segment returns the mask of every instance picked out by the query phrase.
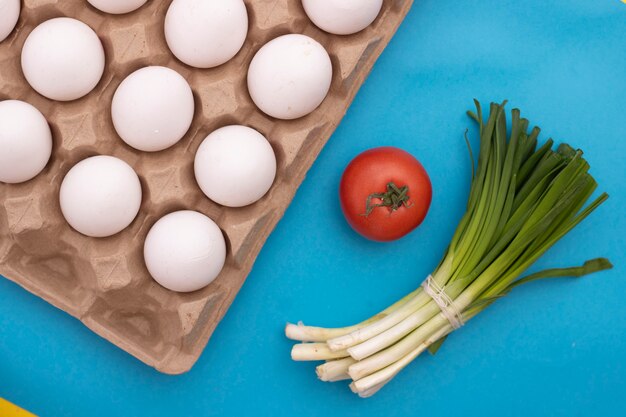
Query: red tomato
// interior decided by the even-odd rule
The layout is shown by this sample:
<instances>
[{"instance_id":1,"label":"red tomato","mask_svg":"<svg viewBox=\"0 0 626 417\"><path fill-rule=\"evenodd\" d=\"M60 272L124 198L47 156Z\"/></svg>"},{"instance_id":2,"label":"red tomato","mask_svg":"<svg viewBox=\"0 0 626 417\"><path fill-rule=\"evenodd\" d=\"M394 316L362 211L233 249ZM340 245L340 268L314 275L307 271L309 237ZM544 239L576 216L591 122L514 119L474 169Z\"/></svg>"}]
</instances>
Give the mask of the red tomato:
<instances>
[{"instance_id":1,"label":"red tomato","mask_svg":"<svg viewBox=\"0 0 626 417\"><path fill-rule=\"evenodd\" d=\"M361 153L348 165L341 180L340 189L341 206L346 219L353 229L365 237L377 241L391 241L404 236L421 224L429 209L432 197L432 187L429 177L422 165L410 154L400 149L392 147L379 147Z\"/></svg>"}]
</instances>

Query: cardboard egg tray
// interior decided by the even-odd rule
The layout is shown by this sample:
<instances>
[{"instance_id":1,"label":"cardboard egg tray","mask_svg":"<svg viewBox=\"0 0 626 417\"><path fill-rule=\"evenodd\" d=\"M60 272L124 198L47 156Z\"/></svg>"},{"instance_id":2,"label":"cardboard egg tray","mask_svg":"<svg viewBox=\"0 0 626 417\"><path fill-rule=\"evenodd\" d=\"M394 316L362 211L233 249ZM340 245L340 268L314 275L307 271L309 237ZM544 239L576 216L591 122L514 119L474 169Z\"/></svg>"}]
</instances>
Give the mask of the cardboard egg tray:
<instances>
[{"instance_id":1,"label":"cardboard egg tray","mask_svg":"<svg viewBox=\"0 0 626 417\"><path fill-rule=\"evenodd\" d=\"M367 29L352 36L334 36L317 29L307 18L299 0L245 0L251 24L245 45L234 59L217 68L202 70L189 67L176 60L166 46L163 31L164 18L170 1L152 0L134 13L118 16L104 14L89 6L85 0L24 0L17 28L0 46L0 100L17 99L31 103L43 113L51 125L54 141L53 155L45 170L32 181L18 185L0 184L0 274L82 321L90 329L159 371L170 374L184 373L193 366L248 275L259 251L291 201L306 173L341 119L373 65L411 7L412 0L386 0L379 18ZM286 33L304 33L323 43L331 56L334 74L330 94L315 112L296 121L280 121L265 115L251 102L246 85L247 67L255 52L267 41ZM110 113L111 98L120 82L131 72L148 65L161 65L175 69L188 80L195 94L196 111L191 129L176 146L158 153L143 153L126 146L114 131ZM96 30L104 46L107 62L103 78L93 92L80 100L64 103L44 99L28 86L20 67L21 48L31 30L45 20L62 16L77 18ZM260 201L246 208L224 208L205 198L194 179L193 162L196 149L210 132L228 124L245 124L262 132L272 144L278 158L277 180L268 194ZM225 234L228 251L226 264L220 276L207 288L187 295L166 290L151 279L143 262L143 241L151 226L163 215L180 209L198 210L216 221ZM101 239L88 238L71 229L62 216L58 199L61 181L72 166L84 158L99 154L113 155L127 161L140 176L144 194L140 214L128 228L113 237Z\"/></svg>"}]
</instances>

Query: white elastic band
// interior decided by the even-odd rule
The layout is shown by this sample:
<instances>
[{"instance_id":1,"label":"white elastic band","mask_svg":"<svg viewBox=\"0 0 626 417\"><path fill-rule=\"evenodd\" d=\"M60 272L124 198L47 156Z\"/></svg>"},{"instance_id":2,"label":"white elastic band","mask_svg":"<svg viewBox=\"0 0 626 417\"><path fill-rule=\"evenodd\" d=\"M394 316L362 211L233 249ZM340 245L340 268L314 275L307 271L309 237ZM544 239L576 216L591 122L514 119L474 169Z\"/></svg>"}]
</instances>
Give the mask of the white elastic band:
<instances>
[{"instance_id":1,"label":"white elastic band","mask_svg":"<svg viewBox=\"0 0 626 417\"><path fill-rule=\"evenodd\" d=\"M437 282L433 278L430 274L422 284L425 292L433 299L440 309L445 318L446 318L454 329L458 329L464 325L464 320L454 301L447 294L444 287L440 287Z\"/></svg>"}]
</instances>

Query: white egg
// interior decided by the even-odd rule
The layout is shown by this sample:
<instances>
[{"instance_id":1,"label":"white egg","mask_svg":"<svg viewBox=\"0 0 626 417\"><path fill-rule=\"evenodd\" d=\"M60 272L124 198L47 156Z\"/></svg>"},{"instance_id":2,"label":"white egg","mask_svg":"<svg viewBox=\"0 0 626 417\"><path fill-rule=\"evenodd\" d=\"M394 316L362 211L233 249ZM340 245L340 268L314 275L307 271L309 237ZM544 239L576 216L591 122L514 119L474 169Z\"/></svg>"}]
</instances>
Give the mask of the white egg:
<instances>
[{"instance_id":1,"label":"white egg","mask_svg":"<svg viewBox=\"0 0 626 417\"><path fill-rule=\"evenodd\" d=\"M165 35L168 46L174 55L183 62L191 66L199 68L209 68L218 66L228 61L236 55L241 48L246 38L248 29L248 17L245 4L242 0L174 0L169 7L165 20Z\"/></svg>"},{"instance_id":2,"label":"white egg","mask_svg":"<svg viewBox=\"0 0 626 417\"><path fill-rule=\"evenodd\" d=\"M82 97L94 89L103 75L105 60L104 50L96 33L87 25L75 19L62 17L48 20L36 27L29 35L24 44L21 58L22 70L28 82L38 93L52 100L69 101Z\"/></svg>"},{"instance_id":3,"label":"white egg","mask_svg":"<svg viewBox=\"0 0 626 417\"><path fill-rule=\"evenodd\" d=\"M21 183L32 179L44 169L50 159L52 148L52 135L48 124L44 116L33 106L25 102L14 100L0 101L0 182L11 183Z\"/></svg>"},{"instance_id":4,"label":"white egg","mask_svg":"<svg viewBox=\"0 0 626 417\"><path fill-rule=\"evenodd\" d=\"M147 0L87 0L91 5L103 12L111 14L123 14L131 12L139 8L147 2Z\"/></svg>"},{"instance_id":5,"label":"white egg","mask_svg":"<svg viewBox=\"0 0 626 417\"><path fill-rule=\"evenodd\" d=\"M60 204L62 213L66 220L76 231L91 237L105 237L115 235L130 225L139 212L142 198L142 191L139 179L133 168L120 159L110 156L95 156L83 160L71 168L63 180L60 191Z\"/></svg>"},{"instance_id":6,"label":"white egg","mask_svg":"<svg viewBox=\"0 0 626 417\"><path fill-rule=\"evenodd\" d=\"M16 25L19 18L20 10L20 0L0 0L0 42L7 38L14 29Z\"/></svg>"},{"instance_id":7,"label":"white egg","mask_svg":"<svg viewBox=\"0 0 626 417\"><path fill-rule=\"evenodd\" d=\"M114 127L121 138L130 146L141 151L152 152L163 150L176 144L186 133L191 125L194 113L194 99L192 91L186 80L177 72L169 68L157 66L140 68L125 79L117 89L113 97L111 110Z\"/></svg>"},{"instance_id":8,"label":"white egg","mask_svg":"<svg viewBox=\"0 0 626 417\"><path fill-rule=\"evenodd\" d=\"M190 292L198 290L210 284L219 274L224 266L226 255L226 246L224 237L219 227L209 217L194 211L179 211L166 215L156 222L147 235L144 246L144 259L150 275L162 286L173 291L182 292Z\"/></svg>"},{"instance_id":9,"label":"white egg","mask_svg":"<svg viewBox=\"0 0 626 417\"><path fill-rule=\"evenodd\" d=\"M222 205L230 207L240 207L252 204L264 196L273 184L276 174L276 157L270 144L264 136L255 130L245 126L234 125L221 128L208 135L198 149L195 159L195 177L204 194L212 200Z\"/></svg>"},{"instance_id":10,"label":"white egg","mask_svg":"<svg viewBox=\"0 0 626 417\"><path fill-rule=\"evenodd\" d=\"M306 13L313 23L321 29L332 34L341 35L347 35L356 33L368 27L377 17L382 7L383 0L301 0Z\"/></svg>"},{"instance_id":11,"label":"white egg","mask_svg":"<svg viewBox=\"0 0 626 417\"><path fill-rule=\"evenodd\" d=\"M296 34L289 34L274 39L262 47L253 58L248 71L248 87L251 97L260 110L273 117L286 120L299 118L310 113L320 105L328 93L332 79L332 64L328 54L322 45L308 36Z\"/></svg>"}]
</instances>

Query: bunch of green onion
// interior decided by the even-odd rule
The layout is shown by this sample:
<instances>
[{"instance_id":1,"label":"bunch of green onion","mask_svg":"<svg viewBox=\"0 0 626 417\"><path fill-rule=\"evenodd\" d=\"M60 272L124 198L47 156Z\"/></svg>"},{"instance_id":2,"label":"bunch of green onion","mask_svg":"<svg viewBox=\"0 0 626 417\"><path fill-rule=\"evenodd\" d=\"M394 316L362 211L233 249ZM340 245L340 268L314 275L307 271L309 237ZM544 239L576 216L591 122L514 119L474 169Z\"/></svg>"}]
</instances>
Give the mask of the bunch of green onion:
<instances>
[{"instance_id":1,"label":"bunch of green onion","mask_svg":"<svg viewBox=\"0 0 626 417\"><path fill-rule=\"evenodd\" d=\"M430 283L444 293L450 308L444 308L421 286L388 308L362 323L342 328L323 328L289 323L286 328L287 338L303 342L292 347L293 360L318 360L326 362L317 367L317 374L322 381L352 380L351 389L363 397L371 396L426 349L434 353L449 334L517 286L541 278L572 276L580 276L613 267L608 260L601 258L588 261L580 267L546 270L521 278L526 269L609 197L605 192L586 206L597 185L582 152L562 143L555 151L551 139L537 149L537 140L540 130L537 126L528 133L529 121L520 117L519 109L512 110L510 132L507 132L505 104L491 104L489 116L485 124L480 103L475 100L476 112L469 111L468 115L479 124L480 151L476 168L472 157L472 182L467 208L440 263L430 277ZM449 317L452 309L454 321Z\"/></svg>"}]
</instances>

